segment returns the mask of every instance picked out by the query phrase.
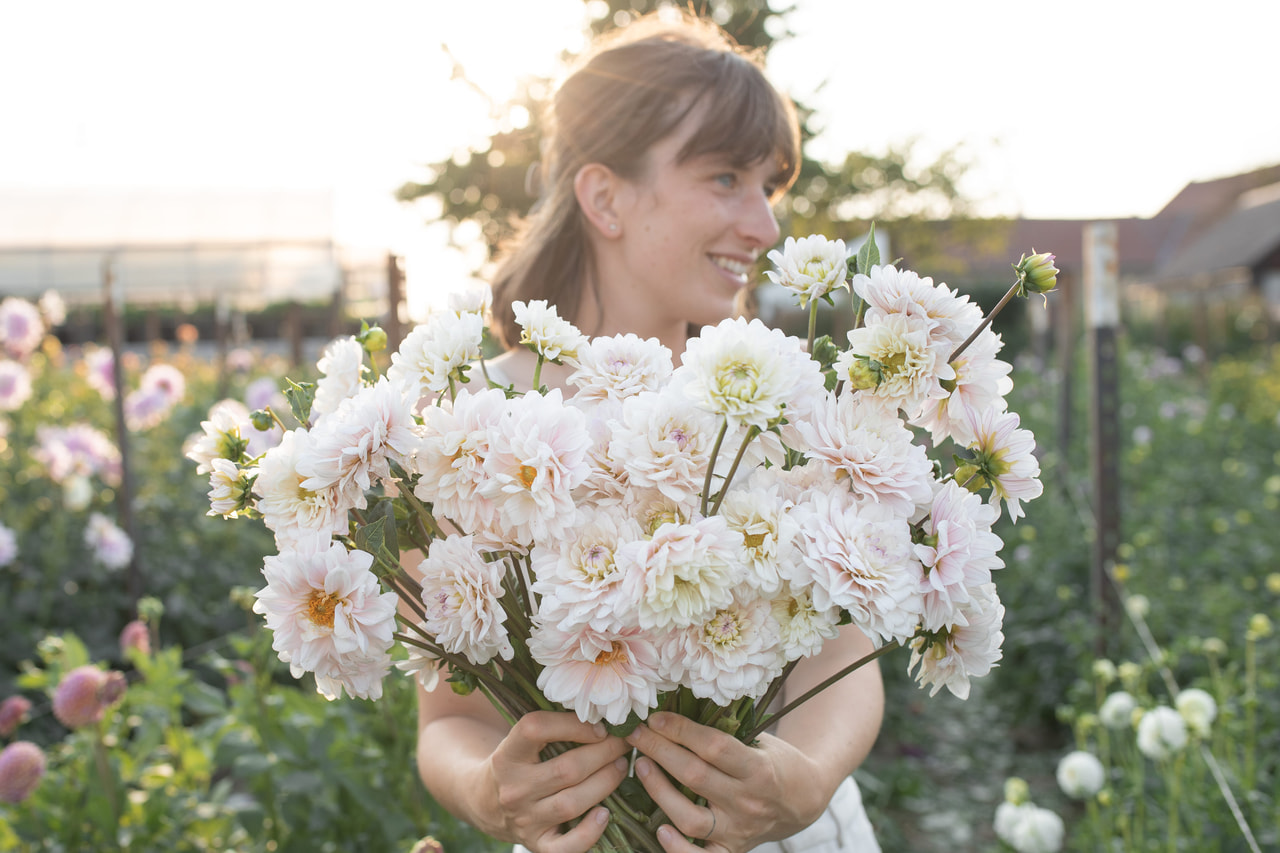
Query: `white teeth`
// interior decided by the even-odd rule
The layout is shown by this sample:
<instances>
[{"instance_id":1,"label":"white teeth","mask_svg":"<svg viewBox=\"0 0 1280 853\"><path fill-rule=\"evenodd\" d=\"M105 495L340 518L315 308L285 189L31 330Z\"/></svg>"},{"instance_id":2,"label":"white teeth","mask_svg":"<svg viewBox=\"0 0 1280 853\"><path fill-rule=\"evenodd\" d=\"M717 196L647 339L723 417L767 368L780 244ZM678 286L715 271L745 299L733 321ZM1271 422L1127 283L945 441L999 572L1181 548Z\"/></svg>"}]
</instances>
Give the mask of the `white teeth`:
<instances>
[{"instance_id":1,"label":"white teeth","mask_svg":"<svg viewBox=\"0 0 1280 853\"><path fill-rule=\"evenodd\" d=\"M751 272L751 265L734 259L722 256L711 256L712 261L721 268L741 278L745 278Z\"/></svg>"}]
</instances>

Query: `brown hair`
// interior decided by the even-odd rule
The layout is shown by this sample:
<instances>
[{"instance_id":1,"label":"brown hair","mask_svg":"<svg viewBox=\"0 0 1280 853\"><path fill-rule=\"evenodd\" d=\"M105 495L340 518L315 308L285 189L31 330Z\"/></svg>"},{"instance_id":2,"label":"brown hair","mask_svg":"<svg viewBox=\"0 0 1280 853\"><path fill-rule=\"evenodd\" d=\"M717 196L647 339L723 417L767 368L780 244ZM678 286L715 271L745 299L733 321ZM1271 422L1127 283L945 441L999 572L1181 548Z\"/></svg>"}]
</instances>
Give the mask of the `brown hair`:
<instances>
[{"instance_id":1,"label":"brown hair","mask_svg":"<svg viewBox=\"0 0 1280 853\"><path fill-rule=\"evenodd\" d=\"M794 180L799 168L799 129L793 104L773 87L763 73L759 54L741 49L715 24L683 13L677 20L653 13L600 38L585 60L558 88L544 121L543 194L500 262L493 281L494 328L507 347L517 344L520 332L510 303L543 298L556 306L561 316L576 321L582 285L593 286L591 247L586 235L586 221L574 195L574 177L584 164L601 163L628 180L639 178L650 147L673 132L694 107L704 106L701 125L678 154L680 161L707 154L725 154L735 166L747 167L772 156L777 163L777 186L786 189Z\"/></svg>"}]
</instances>

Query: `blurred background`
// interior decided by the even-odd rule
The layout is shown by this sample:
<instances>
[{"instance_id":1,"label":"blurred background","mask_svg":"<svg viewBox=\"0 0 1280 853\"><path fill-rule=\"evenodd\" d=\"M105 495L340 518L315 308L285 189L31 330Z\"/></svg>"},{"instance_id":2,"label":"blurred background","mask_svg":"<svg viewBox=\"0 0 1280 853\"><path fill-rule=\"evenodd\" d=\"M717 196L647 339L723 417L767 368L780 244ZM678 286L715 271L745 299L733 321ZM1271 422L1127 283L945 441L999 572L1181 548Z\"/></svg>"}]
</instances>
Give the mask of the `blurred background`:
<instances>
[{"instance_id":1,"label":"blurred background","mask_svg":"<svg viewBox=\"0 0 1280 853\"><path fill-rule=\"evenodd\" d=\"M0 849L503 851L429 800L416 776L411 682L389 678L383 702L325 701L279 661L251 604L274 540L264 526L208 517L210 483L185 456L215 404L239 406L254 454L281 436L249 425L248 412L269 403L282 412L281 378L314 379L320 347L369 323L385 327L391 346L453 291L485 279L494 249L531 205L541 100L589 37L663 4L651 0L407 0L197 3L52 0L0 4L0 407L0 741L28 739L45 749L48 774L24 803L0 752ZM1005 658L968 701L923 695L906 672L906 654L883 666L889 697L885 728L857 778L885 851L1280 850L1280 676L1273 620L1280 603L1280 379L1280 112L1273 107L1280 4L1225 0L1206 6L1136 2L696 0L687 5L766 53L771 76L800 106L806 133L801 178L777 211L784 233L862 240L873 222L882 254L992 306L1013 280L1010 264L1031 251L1055 253L1059 288L1045 300L1015 300L996 321L1015 382L1009 405L1034 434L1045 491L1016 526L1002 519ZM1178 757L1148 758L1134 736L1138 718L1193 686L1213 695L1218 719ZM101 724L70 730L50 708L61 675L87 663L128 672L129 692ZM1066 823L1065 843L1015 846L992 823L1013 776ZM1075 749L1095 752L1107 768L1092 794L1061 782L1060 762ZM803 322L766 283L755 290L755 312L774 325L803 334ZM820 315L821 331L837 333L853 321L847 297ZM1135 703L1114 728L1102 709L1121 691ZM152 647L124 647L125 628L143 620Z\"/></svg>"}]
</instances>

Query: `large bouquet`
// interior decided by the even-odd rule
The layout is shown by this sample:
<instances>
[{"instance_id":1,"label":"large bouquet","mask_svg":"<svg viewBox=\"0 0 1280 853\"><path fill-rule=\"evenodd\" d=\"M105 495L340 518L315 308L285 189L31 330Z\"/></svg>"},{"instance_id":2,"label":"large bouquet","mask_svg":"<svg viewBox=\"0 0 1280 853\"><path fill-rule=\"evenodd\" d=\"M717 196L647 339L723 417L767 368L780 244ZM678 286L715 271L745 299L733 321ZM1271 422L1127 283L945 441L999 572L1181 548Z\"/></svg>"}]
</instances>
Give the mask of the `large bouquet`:
<instances>
[{"instance_id":1,"label":"large bouquet","mask_svg":"<svg viewBox=\"0 0 1280 853\"><path fill-rule=\"evenodd\" d=\"M628 335L588 339L543 302L515 303L524 343L545 361L571 365L572 396L540 386L521 394L489 377L482 355L483 304L456 305L411 332L382 374L373 355L386 340L375 327L327 347L316 384L286 383L296 426L288 430L275 410L255 412L256 427L285 429L277 446L250 457L243 413L216 408L189 454L211 478L213 514L260 517L275 534L279 553L266 559L255 608L274 634L274 648L296 676L312 673L320 693L378 699L393 664L434 690L443 670L456 691L480 690L510 720L534 709L565 709L623 732L656 709L673 710L733 733L747 743L807 697L775 707L789 670L851 621L878 645L874 654L849 664L827 684L897 646L910 649L909 668L921 685L967 697L970 678L986 674L1000 657L1003 610L992 581L1002 543L991 527L1004 508L1014 520L1041 490L1032 437L1006 405L1010 366L997 358L1002 343L976 305L946 286L879 262L872 239L852 258L842 242L814 236L772 252L771 280L794 291L812 318L807 342L746 319L729 319L689 340L678 367L659 342ZM609 847L660 851L652 833L662 819L637 785L625 785L610 798ZM858 319L844 349L812 333L818 302L851 285ZM1056 272L1051 254L1023 257L1008 296L1051 289Z\"/></svg>"}]
</instances>

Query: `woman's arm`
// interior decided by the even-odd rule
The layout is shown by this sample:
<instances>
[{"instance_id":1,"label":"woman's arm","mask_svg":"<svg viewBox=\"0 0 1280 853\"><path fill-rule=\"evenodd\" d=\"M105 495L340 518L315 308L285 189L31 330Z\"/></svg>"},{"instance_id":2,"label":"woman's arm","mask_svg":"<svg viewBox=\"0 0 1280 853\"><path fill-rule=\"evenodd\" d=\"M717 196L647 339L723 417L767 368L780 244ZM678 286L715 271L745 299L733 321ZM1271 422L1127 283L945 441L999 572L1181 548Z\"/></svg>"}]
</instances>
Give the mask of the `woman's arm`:
<instances>
[{"instance_id":1,"label":"woman's arm","mask_svg":"<svg viewBox=\"0 0 1280 853\"><path fill-rule=\"evenodd\" d=\"M658 833L665 849L672 852L697 850L687 838L705 839L726 851L743 851L763 842L785 838L807 827L822 814L839 784L863 761L874 743L883 715L884 695L878 665L875 661L832 685L779 721L777 735L761 734L754 749L724 733L673 714L655 714L627 740L668 773L664 774L647 759L636 761L636 770L648 792L673 822ZM798 664L787 681L785 695L793 699L874 649L863 633L849 625L817 655ZM680 783L708 800L706 806L697 805L679 791Z\"/></svg>"}]
</instances>

